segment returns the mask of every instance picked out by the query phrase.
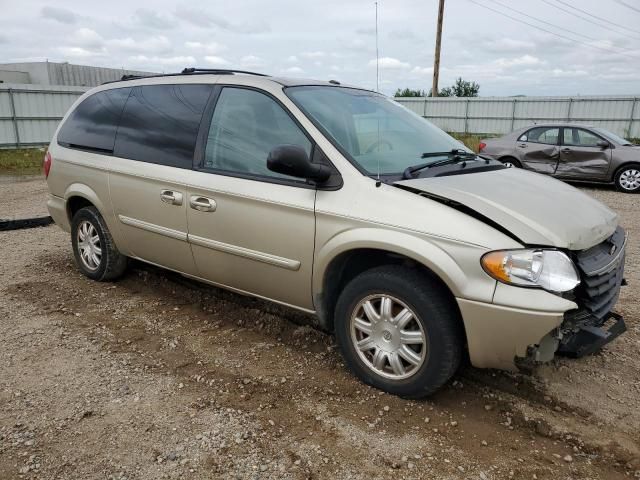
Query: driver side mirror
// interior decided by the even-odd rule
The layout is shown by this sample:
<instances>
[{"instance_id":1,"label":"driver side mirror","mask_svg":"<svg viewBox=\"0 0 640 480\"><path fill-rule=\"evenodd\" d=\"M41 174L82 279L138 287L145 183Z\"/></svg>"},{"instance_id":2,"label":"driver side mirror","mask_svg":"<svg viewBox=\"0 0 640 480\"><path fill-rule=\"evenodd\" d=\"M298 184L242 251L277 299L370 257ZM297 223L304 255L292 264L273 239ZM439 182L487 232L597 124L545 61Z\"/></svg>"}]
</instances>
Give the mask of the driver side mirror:
<instances>
[{"instance_id":1,"label":"driver side mirror","mask_svg":"<svg viewBox=\"0 0 640 480\"><path fill-rule=\"evenodd\" d=\"M597 146L601 147L603 149L609 148L610 146L609 142L608 142L604 140L601 140L597 142Z\"/></svg>"},{"instance_id":2,"label":"driver side mirror","mask_svg":"<svg viewBox=\"0 0 640 480\"><path fill-rule=\"evenodd\" d=\"M273 148L270 152L267 159L267 168L274 172L294 177L302 178L320 183L327 181L331 175L331 169L325 165L311 163L306 151L302 147L295 145L280 145Z\"/></svg>"}]
</instances>

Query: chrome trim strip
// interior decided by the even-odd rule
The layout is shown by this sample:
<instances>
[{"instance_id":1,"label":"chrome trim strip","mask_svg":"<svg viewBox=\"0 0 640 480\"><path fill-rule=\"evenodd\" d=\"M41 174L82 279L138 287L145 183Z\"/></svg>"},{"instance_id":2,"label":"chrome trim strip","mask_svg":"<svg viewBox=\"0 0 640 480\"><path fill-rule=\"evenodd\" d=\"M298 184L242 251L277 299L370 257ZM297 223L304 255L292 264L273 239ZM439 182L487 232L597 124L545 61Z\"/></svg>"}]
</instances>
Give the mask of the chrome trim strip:
<instances>
[{"instance_id":1,"label":"chrome trim strip","mask_svg":"<svg viewBox=\"0 0 640 480\"><path fill-rule=\"evenodd\" d=\"M269 264L290 270L295 271L299 270L301 262L249 249L228 244L210 239L189 234L188 241L196 245L234 255Z\"/></svg>"},{"instance_id":2,"label":"chrome trim strip","mask_svg":"<svg viewBox=\"0 0 640 480\"><path fill-rule=\"evenodd\" d=\"M187 242L187 233L154 224L132 218L122 215L118 215L119 220L124 224L130 226L165 236Z\"/></svg>"},{"instance_id":3,"label":"chrome trim strip","mask_svg":"<svg viewBox=\"0 0 640 480\"><path fill-rule=\"evenodd\" d=\"M623 243L619 249L617 255L606 265L594 271L586 272L587 276L591 277L600 275L604 273L607 273L617 267L620 261L621 257L625 254L628 237L628 232L625 232L625 238Z\"/></svg>"}]
</instances>

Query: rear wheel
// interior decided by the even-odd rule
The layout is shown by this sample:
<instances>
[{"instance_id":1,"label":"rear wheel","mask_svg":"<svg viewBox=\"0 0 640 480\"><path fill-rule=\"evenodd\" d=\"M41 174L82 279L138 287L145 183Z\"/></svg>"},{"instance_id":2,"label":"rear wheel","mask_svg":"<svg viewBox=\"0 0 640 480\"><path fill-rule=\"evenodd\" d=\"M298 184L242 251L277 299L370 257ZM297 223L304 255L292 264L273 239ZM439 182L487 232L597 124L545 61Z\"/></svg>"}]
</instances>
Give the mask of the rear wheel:
<instances>
[{"instance_id":1,"label":"rear wheel","mask_svg":"<svg viewBox=\"0 0 640 480\"><path fill-rule=\"evenodd\" d=\"M626 165L619 169L615 176L614 181L616 187L619 191L627 193L636 193L640 191L640 164L634 164L632 165Z\"/></svg>"},{"instance_id":2,"label":"rear wheel","mask_svg":"<svg viewBox=\"0 0 640 480\"><path fill-rule=\"evenodd\" d=\"M521 164L516 158L512 157L504 157L499 160L503 163L504 166L511 168L522 168Z\"/></svg>"},{"instance_id":3,"label":"rear wheel","mask_svg":"<svg viewBox=\"0 0 640 480\"><path fill-rule=\"evenodd\" d=\"M82 208L76 212L73 218L71 232L73 250L76 263L80 270L89 278L99 281L109 281L118 278L125 271L127 264L127 258L119 252L108 229L104 220L96 208L91 206Z\"/></svg>"},{"instance_id":4,"label":"rear wheel","mask_svg":"<svg viewBox=\"0 0 640 480\"><path fill-rule=\"evenodd\" d=\"M414 269L397 266L385 266L369 270L357 276L344 289L337 302L335 319L336 337L348 367L364 382L387 392L409 398L423 397L435 392L450 379L459 366L462 355L463 336L457 307L449 294L439 282Z\"/></svg>"}]
</instances>

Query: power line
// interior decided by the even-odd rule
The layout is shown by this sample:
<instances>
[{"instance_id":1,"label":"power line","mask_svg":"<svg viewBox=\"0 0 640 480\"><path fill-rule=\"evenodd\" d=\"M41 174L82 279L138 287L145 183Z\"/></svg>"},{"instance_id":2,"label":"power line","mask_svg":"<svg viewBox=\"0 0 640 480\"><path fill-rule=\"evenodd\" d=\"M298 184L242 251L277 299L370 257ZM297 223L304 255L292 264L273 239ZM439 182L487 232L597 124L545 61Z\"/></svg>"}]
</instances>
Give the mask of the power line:
<instances>
[{"instance_id":1,"label":"power line","mask_svg":"<svg viewBox=\"0 0 640 480\"><path fill-rule=\"evenodd\" d=\"M592 24L606 29L610 31L611 27L603 23L604 19L601 20L597 17L599 21L597 22L587 17L558 5L547 0L540 0L543 2L555 8L565 12L573 16L581 19ZM637 40L640 37L630 36L629 34L618 32L627 37Z\"/></svg>"},{"instance_id":2,"label":"power line","mask_svg":"<svg viewBox=\"0 0 640 480\"><path fill-rule=\"evenodd\" d=\"M586 42L569 37L563 35L544 28L528 22L480 3L475 0L466 0L468 1L503 16L520 23L524 24L568 41L586 46L593 49L597 49L611 54L611 53L623 55L633 58L639 58L629 54L590 44Z\"/></svg>"},{"instance_id":3,"label":"power line","mask_svg":"<svg viewBox=\"0 0 640 480\"><path fill-rule=\"evenodd\" d=\"M574 9L588 15L588 16L618 27L627 30L636 34L640 34L640 32L629 28L625 26L608 20L592 14L586 11L574 6L567 2L563 0L555 0L557 2Z\"/></svg>"},{"instance_id":4,"label":"power line","mask_svg":"<svg viewBox=\"0 0 640 480\"><path fill-rule=\"evenodd\" d=\"M515 9L496 0L487 0L513 12L514 12L541 23L548 25L555 28L561 29L562 31L594 41L600 41L599 39L577 32L568 29L564 27L541 19L528 14L522 11Z\"/></svg>"},{"instance_id":5,"label":"power line","mask_svg":"<svg viewBox=\"0 0 640 480\"><path fill-rule=\"evenodd\" d=\"M620 4L626 7L639 13L640 13L640 9L621 0L613 0Z\"/></svg>"}]
</instances>

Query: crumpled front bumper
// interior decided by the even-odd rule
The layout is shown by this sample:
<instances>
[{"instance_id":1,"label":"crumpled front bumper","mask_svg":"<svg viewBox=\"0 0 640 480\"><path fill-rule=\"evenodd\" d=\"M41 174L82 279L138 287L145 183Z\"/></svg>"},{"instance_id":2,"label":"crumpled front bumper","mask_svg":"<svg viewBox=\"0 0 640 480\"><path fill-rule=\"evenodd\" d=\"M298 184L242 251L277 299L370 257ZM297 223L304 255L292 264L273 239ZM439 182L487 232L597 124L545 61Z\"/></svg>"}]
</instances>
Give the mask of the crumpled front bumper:
<instances>
[{"instance_id":1,"label":"crumpled front bumper","mask_svg":"<svg viewBox=\"0 0 640 480\"><path fill-rule=\"evenodd\" d=\"M557 354L574 358L579 358L597 352L605 345L612 341L627 330L623 316L613 312L611 312L602 320L583 312L567 314L560 331L562 337L559 341Z\"/></svg>"}]
</instances>

